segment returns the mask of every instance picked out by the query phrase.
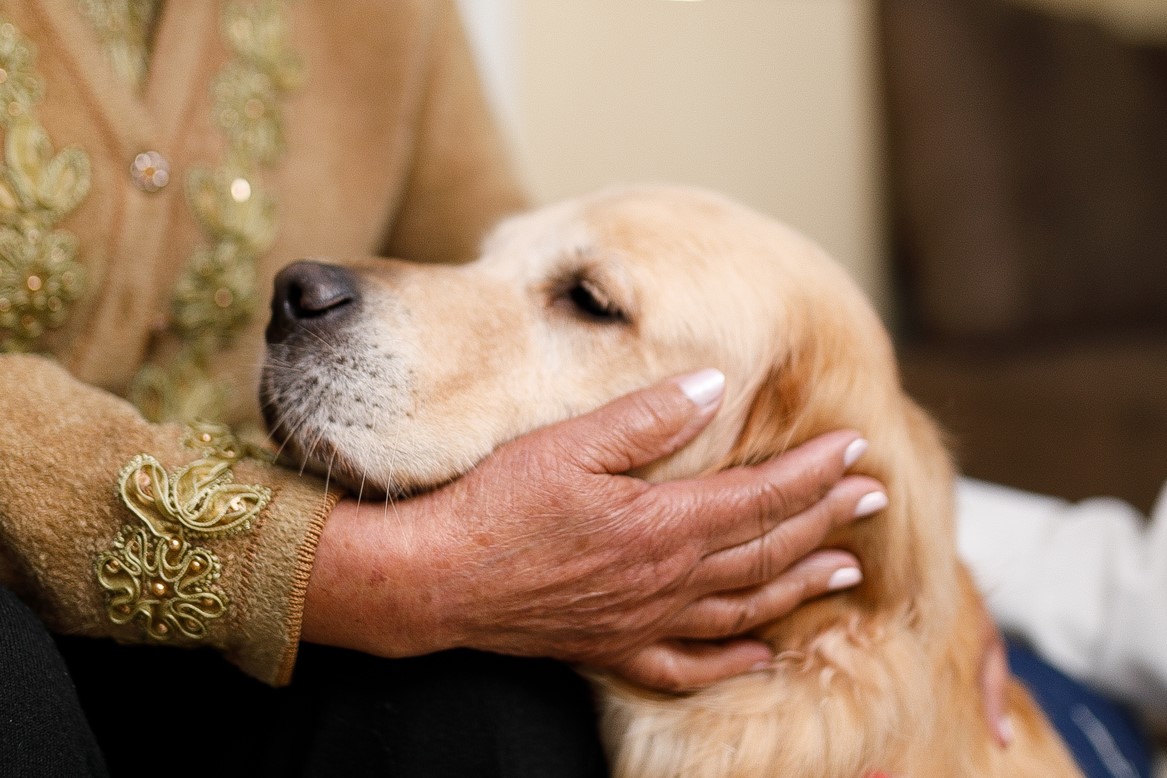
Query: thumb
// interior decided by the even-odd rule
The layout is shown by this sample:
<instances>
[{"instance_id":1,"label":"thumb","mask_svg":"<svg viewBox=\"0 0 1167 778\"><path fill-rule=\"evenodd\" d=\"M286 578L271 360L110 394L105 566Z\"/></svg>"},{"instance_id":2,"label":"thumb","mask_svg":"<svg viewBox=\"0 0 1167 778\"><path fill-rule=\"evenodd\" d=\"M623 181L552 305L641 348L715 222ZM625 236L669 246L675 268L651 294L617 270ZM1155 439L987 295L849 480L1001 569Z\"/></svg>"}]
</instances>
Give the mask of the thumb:
<instances>
[{"instance_id":1,"label":"thumb","mask_svg":"<svg viewBox=\"0 0 1167 778\"><path fill-rule=\"evenodd\" d=\"M596 473L622 473L641 467L676 451L693 439L712 420L724 393L725 377L721 371L712 368L669 379L619 398L590 413L547 428L544 434L553 436L559 455L588 471Z\"/></svg>"},{"instance_id":2,"label":"thumb","mask_svg":"<svg viewBox=\"0 0 1167 778\"><path fill-rule=\"evenodd\" d=\"M773 652L764 642L747 639L738 639L720 643L667 641L648 646L622 664L611 668L614 672L628 680L659 691L678 693L697 690L728 678L749 672L772 668Z\"/></svg>"}]
</instances>

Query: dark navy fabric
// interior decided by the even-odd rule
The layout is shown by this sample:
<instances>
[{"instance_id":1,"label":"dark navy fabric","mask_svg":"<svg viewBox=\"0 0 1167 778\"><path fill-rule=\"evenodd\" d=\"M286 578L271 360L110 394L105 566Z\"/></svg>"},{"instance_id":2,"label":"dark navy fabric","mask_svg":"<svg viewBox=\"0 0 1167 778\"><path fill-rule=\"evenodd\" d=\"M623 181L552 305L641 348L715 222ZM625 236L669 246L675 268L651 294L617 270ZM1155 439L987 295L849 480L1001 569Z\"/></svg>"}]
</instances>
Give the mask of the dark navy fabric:
<instances>
[{"instance_id":1,"label":"dark navy fabric","mask_svg":"<svg viewBox=\"0 0 1167 778\"><path fill-rule=\"evenodd\" d=\"M1062 737L1087 778L1149 778L1152 774L1152 748L1149 740L1135 717L1123 707L1062 673L1020 644L1010 643L1009 660L1012 671L1028 688Z\"/></svg>"}]
</instances>

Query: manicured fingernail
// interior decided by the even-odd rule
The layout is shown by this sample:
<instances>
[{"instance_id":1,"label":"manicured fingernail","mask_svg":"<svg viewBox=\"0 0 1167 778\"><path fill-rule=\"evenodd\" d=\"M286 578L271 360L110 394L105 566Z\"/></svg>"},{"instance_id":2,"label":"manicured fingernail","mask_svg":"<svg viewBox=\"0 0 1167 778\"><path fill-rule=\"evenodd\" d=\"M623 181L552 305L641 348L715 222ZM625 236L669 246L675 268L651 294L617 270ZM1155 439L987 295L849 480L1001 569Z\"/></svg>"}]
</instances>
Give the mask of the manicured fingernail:
<instances>
[{"instance_id":1,"label":"manicured fingernail","mask_svg":"<svg viewBox=\"0 0 1167 778\"><path fill-rule=\"evenodd\" d=\"M709 368L684 376L677 381L679 387L690 400L699 407L704 408L714 404L722 395L725 385L725 376L719 369Z\"/></svg>"},{"instance_id":2,"label":"manicured fingernail","mask_svg":"<svg viewBox=\"0 0 1167 778\"><path fill-rule=\"evenodd\" d=\"M1012 717L1008 715L1004 715L999 719L997 724L998 736L1004 746L1008 746L1013 742L1015 735L1015 730Z\"/></svg>"},{"instance_id":3,"label":"manicured fingernail","mask_svg":"<svg viewBox=\"0 0 1167 778\"><path fill-rule=\"evenodd\" d=\"M888 497L883 491L875 491L867 494L860 498L855 507L854 514L855 518L861 518L869 516L887 507L888 505Z\"/></svg>"},{"instance_id":4,"label":"manicured fingernail","mask_svg":"<svg viewBox=\"0 0 1167 778\"><path fill-rule=\"evenodd\" d=\"M850 443L846 448L844 452L844 464L846 468L850 468L868 449L868 441L862 438L858 438Z\"/></svg>"},{"instance_id":5,"label":"manicured fingernail","mask_svg":"<svg viewBox=\"0 0 1167 778\"><path fill-rule=\"evenodd\" d=\"M852 587L862 581L862 573L857 567L845 567L837 570L832 574L828 581L828 590L831 591Z\"/></svg>"},{"instance_id":6,"label":"manicured fingernail","mask_svg":"<svg viewBox=\"0 0 1167 778\"><path fill-rule=\"evenodd\" d=\"M754 664L750 669L751 672L759 672L773 669L773 660L766 660Z\"/></svg>"}]
</instances>

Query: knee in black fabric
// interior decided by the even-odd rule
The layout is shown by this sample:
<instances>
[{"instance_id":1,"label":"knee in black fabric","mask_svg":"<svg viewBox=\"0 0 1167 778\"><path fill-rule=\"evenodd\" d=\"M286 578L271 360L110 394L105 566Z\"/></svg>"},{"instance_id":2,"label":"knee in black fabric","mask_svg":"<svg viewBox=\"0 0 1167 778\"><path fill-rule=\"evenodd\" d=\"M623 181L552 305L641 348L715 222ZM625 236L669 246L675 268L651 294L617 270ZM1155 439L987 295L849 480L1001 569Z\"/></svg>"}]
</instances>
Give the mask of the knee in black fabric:
<instances>
[{"instance_id":1,"label":"knee in black fabric","mask_svg":"<svg viewBox=\"0 0 1167 778\"><path fill-rule=\"evenodd\" d=\"M192 721L214 722L215 772L224 776L307 778L368 775L401 778L602 778L607 775L589 689L583 680L560 663L458 651L411 659L389 660L321 646L303 645L291 686L275 689L257 683L211 652L111 645L105 641L70 639L60 641L113 775L131 774L142 765L168 764L168 776L204 775L206 764L173 764L171 738L127 737L124 722L141 719L140 699L125 695L126 678L156 680L182 700L181 713Z\"/></svg>"},{"instance_id":2,"label":"knee in black fabric","mask_svg":"<svg viewBox=\"0 0 1167 778\"><path fill-rule=\"evenodd\" d=\"M52 639L34 614L8 590L0 586L0 712L0 776L85 776L106 774L99 750L81 708L72 682Z\"/></svg>"},{"instance_id":3,"label":"knee in black fabric","mask_svg":"<svg viewBox=\"0 0 1167 778\"><path fill-rule=\"evenodd\" d=\"M387 660L336 650L305 646L290 693L294 700L292 707L311 701L311 710L302 710L289 729L311 723L294 742L304 749L299 764L307 775L364 774L371 761L384 774L433 778L602 778L608 773L600 745L590 689L581 678L561 663L500 656L470 651L455 651L404 660Z\"/></svg>"}]
</instances>

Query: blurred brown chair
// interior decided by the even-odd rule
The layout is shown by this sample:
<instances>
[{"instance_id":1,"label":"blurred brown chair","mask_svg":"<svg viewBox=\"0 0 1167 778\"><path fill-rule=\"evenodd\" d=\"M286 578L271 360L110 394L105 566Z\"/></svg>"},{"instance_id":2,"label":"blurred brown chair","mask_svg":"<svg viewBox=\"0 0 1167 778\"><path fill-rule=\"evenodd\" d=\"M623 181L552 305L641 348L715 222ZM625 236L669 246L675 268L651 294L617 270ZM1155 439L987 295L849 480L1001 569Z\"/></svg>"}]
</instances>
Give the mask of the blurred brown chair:
<instances>
[{"instance_id":1,"label":"blurred brown chair","mask_svg":"<svg viewBox=\"0 0 1167 778\"><path fill-rule=\"evenodd\" d=\"M1102 494L1119 496L1147 509L1167 476L1167 43L1133 43L1089 22L1062 19L1003 0L881 0L880 17L896 270L902 315L899 328L908 387L951 431L962 468L972 476L1071 498Z\"/></svg>"}]
</instances>

